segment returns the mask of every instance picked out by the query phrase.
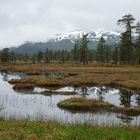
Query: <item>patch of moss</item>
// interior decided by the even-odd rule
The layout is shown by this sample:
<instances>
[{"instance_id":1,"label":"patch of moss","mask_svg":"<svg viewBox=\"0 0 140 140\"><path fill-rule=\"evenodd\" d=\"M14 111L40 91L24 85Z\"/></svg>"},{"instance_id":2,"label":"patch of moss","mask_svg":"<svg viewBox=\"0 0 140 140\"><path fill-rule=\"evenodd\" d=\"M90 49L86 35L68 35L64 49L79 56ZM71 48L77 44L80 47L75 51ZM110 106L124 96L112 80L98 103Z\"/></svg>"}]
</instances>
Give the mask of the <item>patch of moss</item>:
<instances>
[{"instance_id":1,"label":"patch of moss","mask_svg":"<svg viewBox=\"0 0 140 140\"><path fill-rule=\"evenodd\" d=\"M60 108L68 110L73 112L77 111L75 112L88 112L101 111L105 111L119 113L135 116L136 115L140 115L140 109L138 108L126 108L114 106L115 105L102 101L90 99L80 98L70 98L70 99L62 101L57 104Z\"/></svg>"},{"instance_id":2,"label":"patch of moss","mask_svg":"<svg viewBox=\"0 0 140 140\"><path fill-rule=\"evenodd\" d=\"M65 109L76 111L85 111L83 112L90 111L96 111L100 109L106 109L114 107L115 106L111 104L106 102L96 100L81 98L70 98L72 99L65 100L61 102L58 103L58 107Z\"/></svg>"}]
</instances>

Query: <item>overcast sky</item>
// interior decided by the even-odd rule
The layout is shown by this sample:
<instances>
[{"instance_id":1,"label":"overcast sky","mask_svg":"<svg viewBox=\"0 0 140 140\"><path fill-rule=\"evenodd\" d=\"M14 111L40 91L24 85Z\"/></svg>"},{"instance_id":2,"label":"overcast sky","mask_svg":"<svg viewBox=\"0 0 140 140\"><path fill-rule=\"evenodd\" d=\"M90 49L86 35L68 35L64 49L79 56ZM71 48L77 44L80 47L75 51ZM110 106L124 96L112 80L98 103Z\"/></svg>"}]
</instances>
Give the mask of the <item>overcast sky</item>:
<instances>
[{"instance_id":1,"label":"overcast sky","mask_svg":"<svg viewBox=\"0 0 140 140\"><path fill-rule=\"evenodd\" d=\"M0 48L14 46L21 44L25 41L45 41L54 34L59 33L65 33L76 29L80 29L84 31L97 31L102 29L107 30L118 30L118 27L116 23L118 19L124 15L129 13L133 14L135 18L140 19L140 0L0 0Z\"/></svg>"}]
</instances>

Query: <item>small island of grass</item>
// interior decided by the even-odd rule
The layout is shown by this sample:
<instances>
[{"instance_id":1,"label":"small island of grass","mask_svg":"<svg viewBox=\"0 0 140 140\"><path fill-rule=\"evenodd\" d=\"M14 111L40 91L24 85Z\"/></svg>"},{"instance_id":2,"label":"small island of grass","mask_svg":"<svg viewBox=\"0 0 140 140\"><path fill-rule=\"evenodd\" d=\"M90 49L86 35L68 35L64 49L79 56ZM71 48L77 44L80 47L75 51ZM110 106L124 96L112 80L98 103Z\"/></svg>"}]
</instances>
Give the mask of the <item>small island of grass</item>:
<instances>
[{"instance_id":1,"label":"small island of grass","mask_svg":"<svg viewBox=\"0 0 140 140\"><path fill-rule=\"evenodd\" d=\"M111 104L106 102L95 100L91 99L79 98L70 98L70 99L62 101L58 103L58 107L65 109L67 109L73 111L86 111L84 112L89 111L97 111L99 109L107 109L112 108L115 106Z\"/></svg>"},{"instance_id":2,"label":"small island of grass","mask_svg":"<svg viewBox=\"0 0 140 140\"><path fill-rule=\"evenodd\" d=\"M60 102L57 104L59 108L68 110L72 112L89 112L102 111L106 111L110 112L119 113L130 115L140 115L140 109L138 108L131 107L127 108L122 107L118 107L110 103L106 102L93 99L79 98L71 98Z\"/></svg>"}]
</instances>

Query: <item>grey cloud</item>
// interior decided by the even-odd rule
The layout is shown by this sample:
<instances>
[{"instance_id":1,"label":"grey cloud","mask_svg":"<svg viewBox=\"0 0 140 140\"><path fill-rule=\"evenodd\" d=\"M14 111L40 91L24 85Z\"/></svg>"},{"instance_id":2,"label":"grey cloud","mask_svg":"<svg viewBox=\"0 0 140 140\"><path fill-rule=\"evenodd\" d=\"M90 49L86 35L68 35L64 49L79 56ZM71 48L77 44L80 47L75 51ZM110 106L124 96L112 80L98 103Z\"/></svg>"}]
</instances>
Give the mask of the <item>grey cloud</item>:
<instances>
[{"instance_id":1,"label":"grey cloud","mask_svg":"<svg viewBox=\"0 0 140 140\"><path fill-rule=\"evenodd\" d=\"M96 31L100 29L111 30L117 30L118 26L116 25L117 19L122 17L125 14L130 13L134 15L138 20L140 13L139 9L140 1L138 0L109 0L105 1L101 0L69 0L71 1L63 0L0 0L0 48L14 46L18 45L26 41L45 41L55 33L61 33L76 29L88 30L88 31L92 30Z\"/></svg>"}]
</instances>

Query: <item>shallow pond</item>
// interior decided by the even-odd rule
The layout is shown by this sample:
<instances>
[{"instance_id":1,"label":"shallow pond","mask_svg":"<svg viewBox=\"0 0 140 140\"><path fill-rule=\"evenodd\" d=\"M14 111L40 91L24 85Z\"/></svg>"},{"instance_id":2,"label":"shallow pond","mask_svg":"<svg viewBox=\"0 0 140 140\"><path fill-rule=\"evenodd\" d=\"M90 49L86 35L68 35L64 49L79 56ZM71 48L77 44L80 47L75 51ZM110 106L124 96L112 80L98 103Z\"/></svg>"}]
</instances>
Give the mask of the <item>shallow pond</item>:
<instances>
[{"instance_id":1,"label":"shallow pond","mask_svg":"<svg viewBox=\"0 0 140 140\"><path fill-rule=\"evenodd\" d=\"M102 112L86 113L72 113L68 111L62 110L61 109L57 107L57 103L61 101L62 100L68 99L74 96L92 99L96 99L106 101L111 103L117 106L127 107L134 106L140 107L140 95L132 91L127 91L122 89L118 89L101 86L102 87L76 87L78 88L70 87L65 87L57 90L55 90L59 92L62 91L74 91L78 93L77 95L72 95L68 96L60 95L45 96L40 93L45 90L37 87L32 91L25 91L17 92L13 90L13 86L8 83L7 81L11 79L19 79L25 76L27 76L23 73L1 73L0 76L0 107L2 107L2 110L0 112L0 116L1 118L10 119L16 119L20 120L24 119L39 120L48 120L57 121L63 123L88 123L100 125L121 125L125 124L136 125L140 125L140 116L130 116L117 113Z\"/></svg>"}]
</instances>

